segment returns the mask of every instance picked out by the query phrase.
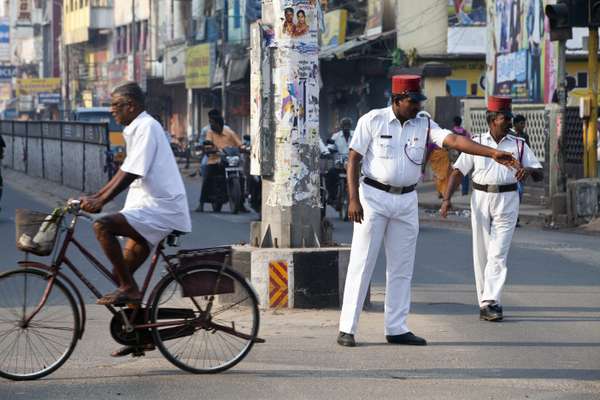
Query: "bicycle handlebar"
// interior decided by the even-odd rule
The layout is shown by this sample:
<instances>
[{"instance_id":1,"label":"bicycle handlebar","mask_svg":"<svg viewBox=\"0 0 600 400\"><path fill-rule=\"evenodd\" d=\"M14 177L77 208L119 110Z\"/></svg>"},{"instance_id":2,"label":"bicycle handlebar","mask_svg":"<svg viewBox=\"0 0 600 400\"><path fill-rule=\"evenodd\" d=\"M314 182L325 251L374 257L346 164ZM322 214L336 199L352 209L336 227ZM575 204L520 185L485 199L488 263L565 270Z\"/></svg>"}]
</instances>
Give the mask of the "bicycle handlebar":
<instances>
[{"instance_id":1,"label":"bicycle handlebar","mask_svg":"<svg viewBox=\"0 0 600 400\"><path fill-rule=\"evenodd\" d=\"M67 202L67 211L79 217L82 217L91 221L94 221L97 217L92 214L81 210L81 200L69 199Z\"/></svg>"}]
</instances>

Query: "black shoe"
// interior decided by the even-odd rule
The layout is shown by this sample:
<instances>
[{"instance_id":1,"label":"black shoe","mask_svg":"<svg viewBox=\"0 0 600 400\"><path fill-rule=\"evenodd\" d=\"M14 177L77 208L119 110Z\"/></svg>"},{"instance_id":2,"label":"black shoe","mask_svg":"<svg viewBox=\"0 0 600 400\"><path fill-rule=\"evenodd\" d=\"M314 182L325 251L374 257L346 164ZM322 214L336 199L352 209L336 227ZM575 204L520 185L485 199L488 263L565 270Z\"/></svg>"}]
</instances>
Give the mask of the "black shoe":
<instances>
[{"instance_id":1,"label":"black shoe","mask_svg":"<svg viewBox=\"0 0 600 400\"><path fill-rule=\"evenodd\" d=\"M408 332L400 335L387 335L386 338L388 343L393 344L416 345L423 346L427 344L426 340L413 334L412 332Z\"/></svg>"},{"instance_id":2,"label":"black shoe","mask_svg":"<svg viewBox=\"0 0 600 400\"><path fill-rule=\"evenodd\" d=\"M480 320L493 321L491 322L497 321L501 321L503 318L503 312L502 307L498 304L495 303L480 309Z\"/></svg>"},{"instance_id":3,"label":"black shoe","mask_svg":"<svg viewBox=\"0 0 600 400\"><path fill-rule=\"evenodd\" d=\"M337 339L337 343L342 346L351 347L355 347L356 345L355 339L353 334L345 333L340 331Z\"/></svg>"}]
</instances>

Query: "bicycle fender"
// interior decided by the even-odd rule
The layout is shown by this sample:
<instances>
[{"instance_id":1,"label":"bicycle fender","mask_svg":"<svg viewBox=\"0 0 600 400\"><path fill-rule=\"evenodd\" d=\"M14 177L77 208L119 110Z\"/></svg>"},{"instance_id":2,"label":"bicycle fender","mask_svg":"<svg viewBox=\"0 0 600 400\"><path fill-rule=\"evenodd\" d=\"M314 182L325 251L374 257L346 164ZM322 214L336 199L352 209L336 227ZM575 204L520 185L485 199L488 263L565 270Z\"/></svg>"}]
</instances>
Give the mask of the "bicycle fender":
<instances>
[{"instance_id":1,"label":"bicycle fender","mask_svg":"<svg viewBox=\"0 0 600 400\"><path fill-rule=\"evenodd\" d=\"M62 282L67 284L65 285L71 289L71 291L75 294L79 307L80 326L78 339L82 338L85 329L86 319L86 313L85 304L82 296L80 292L71 279L66 276L62 272L54 270L50 267L44 264L38 262L30 261L19 261L18 264L20 267L37 269L42 270L50 274L55 273Z\"/></svg>"}]
</instances>

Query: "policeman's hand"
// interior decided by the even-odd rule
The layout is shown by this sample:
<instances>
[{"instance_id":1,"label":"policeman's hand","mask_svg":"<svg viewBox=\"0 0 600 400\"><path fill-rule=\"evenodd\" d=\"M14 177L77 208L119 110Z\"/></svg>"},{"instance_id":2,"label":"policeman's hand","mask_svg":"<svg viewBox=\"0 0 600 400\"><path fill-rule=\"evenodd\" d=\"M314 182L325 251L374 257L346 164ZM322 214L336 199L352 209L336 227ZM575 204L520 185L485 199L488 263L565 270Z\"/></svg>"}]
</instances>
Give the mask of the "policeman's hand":
<instances>
[{"instance_id":1,"label":"policeman's hand","mask_svg":"<svg viewBox=\"0 0 600 400\"><path fill-rule=\"evenodd\" d=\"M497 150L495 150L492 156L493 159L497 162L501 164L510 168L515 169L519 168L520 164L519 163L513 156L511 153Z\"/></svg>"},{"instance_id":2,"label":"policeman's hand","mask_svg":"<svg viewBox=\"0 0 600 400\"><path fill-rule=\"evenodd\" d=\"M359 200L350 200L348 208L348 216L350 221L358 223L362 223L364 215L363 213L363 209L361 205Z\"/></svg>"},{"instance_id":3,"label":"policeman's hand","mask_svg":"<svg viewBox=\"0 0 600 400\"><path fill-rule=\"evenodd\" d=\"M442 218L447 218L448 212L451 208L452 210L452 205L450 200L443 200L440 210L440 214Z\"/></svg>"},{"instance_id":4,"label":"policeman's hand","mask_svg":"<svg viewBox=\"0 0 600 400\"><path fill-rule=\"evenodd\" d=\"M519 182L524 181L529 175L529 171L525 168L521 167L516 171L515 176Z\"/></svg>"},{"instance_id":5,"label":"policeman's hand","mask_svg":"<svg viewBox=\"0 0 600 400\"><path fill-rule=\"evenodd\" d=\"M91 213L97 213L101 212L102 209L104 204L103 203L100 199L94 196L83 196L85 197L80 197L81 205L81 209L84 211Z\"/></svg>"}]
</instances>

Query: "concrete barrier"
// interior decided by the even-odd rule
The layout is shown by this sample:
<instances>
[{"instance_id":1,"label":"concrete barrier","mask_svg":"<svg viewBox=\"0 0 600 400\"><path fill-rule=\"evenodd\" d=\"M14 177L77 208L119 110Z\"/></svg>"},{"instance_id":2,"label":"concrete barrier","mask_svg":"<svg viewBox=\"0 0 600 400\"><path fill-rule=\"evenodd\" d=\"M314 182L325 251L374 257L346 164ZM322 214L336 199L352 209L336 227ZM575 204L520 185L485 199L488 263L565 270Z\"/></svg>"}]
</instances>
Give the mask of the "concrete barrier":
<instances>
[{"instance_id":1,"label":"concrete barrier","mask_svg":"<svg viewBox=\"0 0 600 400\"><path fill-rule=\"evenodd\" d=\"M585 178L587 179L572 180L567 183L567 194L566 198L567 206L567 213L569 225L574 226L589 222L592 219L600 216L600 178Z\"/></svg>"},{"instance_id":2,"label":"concrete barrier","mask_svg":"<svg viewBox=\"0 0 600 400\"><path fill-rule=\"evenodd\" d=\"M264 309L273 308L340 308L343 300L343 293L350 252L350 247L306 248L259 248L245 245L232 247L232 264L233 268L248 278L257 292L260 307ZM364 306L369 306L370 298L368 293Z\"/></svg>"},{"instance_id":3,"label":"concrete barrier","mask_svg":"<svg viewBox=\"0 0 600 400\"><path fill-rule=\"evenodd\" d=\"M7 146L3 163L7 167L34 177L43 178L83 192L94 192L100 189L110 178L107 166L107 153L109 149L108 124L59 121L0 121L0 132Z\"/></svg>"}]
</instances>

